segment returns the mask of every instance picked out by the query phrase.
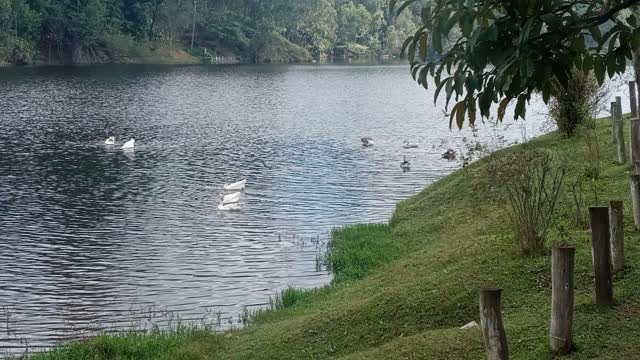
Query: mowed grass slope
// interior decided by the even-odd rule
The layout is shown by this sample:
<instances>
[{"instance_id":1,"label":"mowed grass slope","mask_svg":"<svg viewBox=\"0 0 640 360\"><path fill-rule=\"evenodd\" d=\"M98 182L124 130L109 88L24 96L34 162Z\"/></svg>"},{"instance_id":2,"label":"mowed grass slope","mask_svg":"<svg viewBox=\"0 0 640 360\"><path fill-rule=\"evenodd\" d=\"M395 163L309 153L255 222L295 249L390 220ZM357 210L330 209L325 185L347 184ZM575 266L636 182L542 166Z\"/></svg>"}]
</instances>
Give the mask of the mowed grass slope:
<instances>
[{"instance_id":1,"label":"mowed grass slope","mask_svg":"<svg viewBox=\"0 0 640 360\"><path fill-rule=\"evenodd\" d=\"M73 344L46 355L36 356L37 360L114 359L193 359L481 359L485 357L481 332L477 329L459 330L467 321L478 320L478 289L487 286L503 287L504 318L512 359L553 359L548 349L548 333L550 310L550 256L532 258L520 255L513 245L512 228L507 214L508 205L495 196L494 188L501 185L486 181L486 158L441 180L419 194L399 204L390 224L360 225L336 231L330 249L336 280L332 286L308 292L288 290L284 297L286 308L256 315L253 325L245 329L216 335L197 331L147 336L102 337ZM576 244L576 293L574 335L576 350L568 359L640 359L640 236L633 226L629 196L628 167L615 164L614 147L611 143L610 124L600 120L596 129L600 147L601 169L599 181L586 181L582 191L587 205L606 206L611 199L624 199L627 269L614 278L614 292L617 304L613 309L601 309L592 304L591 256L588 229L570 225L565 237ZM571 218L575 212L569 184L583 177L590 158L584 133L570 140L554 133L535 140L523 146L548 150L567 167L566 186L559 203L558 220ZM513 148L495 154L502 156Z\"/></svg>"}]
</instances>

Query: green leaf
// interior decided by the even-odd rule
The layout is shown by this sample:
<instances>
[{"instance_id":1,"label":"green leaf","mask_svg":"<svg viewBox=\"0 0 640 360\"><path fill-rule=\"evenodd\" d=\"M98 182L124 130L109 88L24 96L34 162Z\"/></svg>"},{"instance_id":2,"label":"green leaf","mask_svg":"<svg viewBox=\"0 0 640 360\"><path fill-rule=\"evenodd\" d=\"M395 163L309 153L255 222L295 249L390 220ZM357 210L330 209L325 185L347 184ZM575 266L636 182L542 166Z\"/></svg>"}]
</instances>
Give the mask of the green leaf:
<instances>
[{"instance_id":1,"label":"green leaf","mask_svg":"<svg viewBox=\"0 0 640 360\"><path fill-rule=\"evenodd\" d=\"M514 114L514 119L516 120L520 117L525 120L526 114L526 96L525 94L521 94L518 98Z\"/></svg>"},{"instance_id":2,"label":"green leaf","mask_svg":"<svg viewBox=\"0 0 640 360\"><path fill-rule=\"evenodd\" d=\"M583 61L583 65L582 70L586 73L590 72L593 68L593 59L591 55L585 55Z\"/></svg>"},{"instance_id":3,"label":"green leaf","mask_svg":"<svg viewBox=\"0 0 640 360\"><path fill-rule=\"evenodd\" d=\"M428 84L427 77L429 73L428 68L428 67L424 66L420 72L419 80L418 80L420 85L421 85L426 89L428 89Z\"/></svg>"},{"instance_id":4,"label":"green leaf","mask_svg":"<svg viewBox=\"0 0 640 360\"><path fill-rule=\"evenodd\" d=\"M582 52L586 49L586 45L584 35L582 34L578 34L574 39L571 45L571 47L574 51L578 52Z\"/></svg>"},{"instance_id":5,"label":"green leaf","mask_svg":"<svg viewBox=\"0 0 640 360\"><path fill-rule=\"evenodd\" d=\"M548 104L551 97L552 91L552 84L550 80L549 80L544 83L542 92L543 96L543 100L545 104Z\"/></svg>"},{"instance_id":6,"label":"green leaf","mask_svg":"<svg viewBox=\"0 0 640 360\"><path fill-rule=\"evenodd\" d=\"M406 55L407 47L412 43L414 38L413 36L409 36L404 42L402 46L401 52L401 56L404 57Z\"/></svg>"},{"instance_id":7,"label":"green leaf","mask_svg":"<svg viewBox=\"0 0 640 360\"><path fill-rule=\"evenodd\" d=\"M389 5L389 9L390 13L393 13L398 0L390 0Z\"/></svg>"},{"instance_id":8,"label":"green leaf","mask_svg":"<svg viewBox=\"0 0 640 360\"><path fill-rule=\"evenodd\" d=\"M548 13L541 16L542 20L551 28L554 28L559 27L557 26L561 24L561 19L553 13Z\"/></svg>"},{"instance_id":9,"label":"green leaf","mask_svg":"<svg viewBox=\"0 0 640 360\"><path fill-rule=\"evenodd\" d=\"M600 29L599 26L595 26L591 28L590 27L589 31L596 42L600 42L601 38L602 38L602 34Z\"/></svg>"},{"instance_id":10,"label":"green leaf","mask_svg":"<svg viewBox=\"0 0 640 360\"><path fill-rule=\"evenodd\" d=\"M503 98L499 105L498 109L498 113L497 113L499 122L500 121L503 121L504 117L506 113L506 109L508 105L512 98L506 97L504 98Z\"/></svg>"},{"instance_id":11,"label":"green leaf","mask_svg":"<svg viewBox=\"0 0 640 360\"><path fill-rule=\"evenodd\" d=\"M530 18L526 23L522 32L520 36L519 42L519 46L521 47L525 47L529 39L529 35L532 28L534 24L535 18Z\"/></svg>"},{"instance_id":12,"label":"green leaf","mask_svg":"<svg viewBox=\"0 0 640 360\"><path fill-rule=\"evenodd\" d=\"M421 66L422 65L411 66L411 74L413 79L416 80L417 78L418 71L420 70Z\"/></svg>"},{"instance_id":13,"label":"green leaf","mask_svg":"<svg viewBox=\"0 0 640 360\"><path fill-rule=\"evenodd\" d=\"M456 98L463 95L464 91L465 76L461 74L459 74L455 76L454 87L454 89L456 93Z\"/></svg>"},{"instance_id":14,"label":"green leaf","mask_svg":"<svg viewBox=\"0 0 640 360\"><path fill-rule=\"evenodd\" d=\"M436 81L437 85L434 97L434 103L436 102L440 92L449 82L453 80L452 76L440 82L437 81L439 81L436 77Z\"/></svg>"},{"instance_id":15,"label":"green leaf","mask_svg":"<svg viewBox=\"0 0 640 360\"><path fill-rule=\"evenodd\" d=\"M610 78L615 75L617 67L617 60L616 55L612 53L607 56L606 64L608 77Z\"/></svg>"},{"instance_id":16,"label":"green leaf","mask_svg":"<svg viewBox=\"0 0 640 360\"><path fill-rule=\"evenodd\" d=\"M467 38L469 38L470 37L474 27L474 19L472 16L469 12L465 12L465 13L462 18L462 22L461 27L463 35Z\"/></svg>"},{"instance_id":17,"label":"green leaf","mask_svg":"<svg viewBox=\"0 0 640 360\"><path fill-rule=\"evenodd\" d=\"M399 16L406 8L418 0L406 0L398 9L396 13L396 15L398 15Z\"/></svg>"},{"instance_id":18,"label":"green leaf","mask_svg":"<svg viewBox=\"0 0 640 360\"><path fill-rule=\"evenodd\" d=\"M413 63L415 59L415 52L416 42L414 41L412 41L409 46L408 52L407 55L409 62Z\"/></svg>"},{"instance_id":19,"label":"green leaf","mask_svg":"<svg viewBox=\"0 0 640 360\"><path fill-rule=\"evenodd\" d=\"M494 24L487 29L487 39L490 41L497 41L498 39L498 30L496 25Z\"/></svg>"},{"instance_id":20,"label":"green leaf","mask_svg":"<svg viewBox=\"0 0 640 360\"><path fill-rule=\"evenodd\" d=\"M456 123L458 127L458 129L462 129L463 124L466 111L466 106L465 101L462 101L457 104L460 104L459 107L456 112Z\"/></svg>"},{"instance_id":21,"label":"green leaf","mask_svg":"<svg viewBox=\"0 0 640 360\"><path fill-rule=\"evenodd\" d=\"M446 106L448 106L449 102L453 92L454 78L452 77L448 79L446 85L445 84L446 102Z\"/></svg>"},{"instance_id":22,"label":"green leaf","mask_svg":"<svg viewBox=\"0 0 640 360\"><path fill-rule=\"evenodd\" d=\"M432 37L433 46L436 51L440 54L441 54L443 49L442 46L442 37L441 32L439 28L439 26L436 26L433 32Z\"/></svg>"},{"instance_id":23,"label":"green leaf","mask_svg":"<svg viewBox=\"0 0 640 360\"><path fill-rule=\"evenodd\" d=\"M427 58L428 47L427 38L427 34L422 34L424 35L420 37L419 50L419 55L421 60L426 62Z\"/></svg>"},{"instance_id":24,"label":"green leaf","mask_svg":"<svg viewBox=\"0 0 640 360\"><path fill-rule=\"evenodd\" d=\"M464 120L465 110L465 101L460 101L455 105L451 111L450 116L450 122L449 126L451 130L453 123L454 116L455 118L456 116L456 122L459 129L461 129Z\"/></svg>"}]
</instances>

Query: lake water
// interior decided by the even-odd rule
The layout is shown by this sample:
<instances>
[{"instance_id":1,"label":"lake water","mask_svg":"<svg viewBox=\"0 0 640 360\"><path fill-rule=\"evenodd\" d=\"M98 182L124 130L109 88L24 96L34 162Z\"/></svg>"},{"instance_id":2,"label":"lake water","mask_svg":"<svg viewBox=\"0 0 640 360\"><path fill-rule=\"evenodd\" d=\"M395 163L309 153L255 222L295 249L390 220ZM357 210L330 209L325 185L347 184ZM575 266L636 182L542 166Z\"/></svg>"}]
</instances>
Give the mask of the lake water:
<instances>
[{"instance_id":1,"label":"lake water","mask_svg":"<svg viewBox=\"0 0 640 360\"><path fill-rule=\"evenodd\" d=\"M441 154L449 148L462 151L471 139L497 148L541 133L544 116L531 109L527 122L508 120L501 126L480 125L477 132L450 130L440 104L434 107L432 91L426 92L411 80L406 65L371 66L309 65L305 66L256 66L186 67L140 66L0 69L0 350L19 354L26 346L37 349L104 330L175 326L179 315L181 323L210 324L221 327L238 326L242 310L267 303L270 296L286 286L310 287L328 284L331 276L321 264L323 244L332 228L355 223L388 221L396 202L419 192L426 185L460 167L460 162L443 160ZM225 182L247 178L247 187L240 212L218 212L216 198ZM107 136L115 136L120 144L132 137L138 141L133 154L103 144ZM404 174L399 165L405 155L413 164L412 170ZM376 146L363 149L360 140L364 136L375 138ZM420 148L407 150L402 147L404 139L418 144Z\"/></svg>"}]
</instances>

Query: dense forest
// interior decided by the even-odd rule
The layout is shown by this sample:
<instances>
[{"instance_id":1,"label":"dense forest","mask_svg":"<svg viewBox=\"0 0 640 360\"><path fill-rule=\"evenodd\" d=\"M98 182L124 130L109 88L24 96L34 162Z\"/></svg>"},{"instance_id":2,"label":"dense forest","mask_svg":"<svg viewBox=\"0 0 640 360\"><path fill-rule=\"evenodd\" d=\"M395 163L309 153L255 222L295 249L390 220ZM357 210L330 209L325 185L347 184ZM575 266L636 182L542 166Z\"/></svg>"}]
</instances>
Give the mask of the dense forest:
<instances>
[{"instance_id":1,"label":"dense forest","mask_svg":"<svg viewBox=\"0 0 640 360\"><path fill-rule=\"evenodd\" d=\"M227 61L257 62L297 62L334 56L343 57L398 55L404 39L416 31L420 13L405 11L397 18L389 12L388 0L0 0L0 62L17 64L52 63L80 64L110 62L166 62L215 61L224 56Z\"/></svg>"}]
</instances>

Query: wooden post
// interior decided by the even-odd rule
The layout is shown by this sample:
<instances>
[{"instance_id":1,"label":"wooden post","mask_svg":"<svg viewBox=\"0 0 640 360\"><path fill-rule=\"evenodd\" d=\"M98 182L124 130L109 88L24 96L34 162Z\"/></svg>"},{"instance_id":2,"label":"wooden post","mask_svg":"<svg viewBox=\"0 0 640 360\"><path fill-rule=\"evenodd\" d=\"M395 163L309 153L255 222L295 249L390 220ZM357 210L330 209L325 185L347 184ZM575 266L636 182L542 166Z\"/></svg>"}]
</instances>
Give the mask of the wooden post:
<instances>
[{"instance_id":1,"label":"wooden post","mask_svg":"<svg viewBox=\"0 0 640 360\"><path fill-rule=\"evenodd\" d=\"M626 163L626 153L624 137L623 124L622 120L618 120L616 123L616 144L618 156L618 161L621 165Z\"/></svg>"},{"instance_id":2,"label":"wooden post","mask_svg":"<svg viewBox=\"0 0 640 360\"><path fill-rule=\"evenodd\" d=\"M612 143L615 144L616 142L616 126L617 110L616 102L611 102L611 108L610 113L611 113L612 133Z\"/></svg>"},{"instance_id":3,"label":"wooden post","mask_svg":"<svg viewBox=\"0 0 640 360\"><path fill-rule=\"evenodd\" d=\"M626 163L626 153L624 136L623 123L622 119L619 118L616 122L616 144L618 156L618 161L621 165Z\"/></svg>"},{"instance_id":4,"label":"wooden post","mask_svg":"<svg viewBox=\"0 0 640 360\"><path fill-rule=\"evenodd\" d=\"M611 269L611 260L609 228L609 209L606 207L592 207L590 210L591 226L592 248L593 267L595 280L595 292L596 304L602 306L613 306L613 295Z\"/></svg>"},{"instance_id":5,"label":"wooden post","mask_svg":"<svg viewBox=\"0 0 640 360\"><path fill-rule=\"evenodd\" d=\"M616 96L615 101L616 105L617 117L618 120L622 120L623 118L622 105L620 96Z\"/></svg>"},{"instance_id":6,"label":"wooden post","mask_svg":"<svg viewBox=\"0 0 640 360\"><path fill-rule=\"evenodd\" d=\"M552 249L552 300L551 311L550 342L551 350L557 353L566 354L570 352L572 348L572 326L574 306L574 279L575 247L561 247Z\"/></svg>"},{"instance_id":7,"label":"wooden post","mask_svg":"<svg viewBox=\"0 0 640 360\"><path fill-rule=\"evenodd\" d=\"M489 288L480 290L480 302L479 300L481 327L483 332L488 360L508 360L508 348L506 336L502 320L501 309L501 289Z\"/></svg>"},{"instance_id":8,"label":"wooden post","mask_svg":"<svg viewBox=\"0 0 640 360\"><path fill-rule=\"evenodd\" d=\"M640 119L636 118L632 118L630 121L630 156L631 162L634 167L634 174L640 174Z\"/></svg>"},{"instance_id":9,"label":"wooden post","mask_svg":"<svg viewBox=\"0 0 640 360\"><path fill-rule=\"evenodd\" d=\"M623 202L620 200L612 200L610 203L609 210L611 251L611 261L613 274L620 271L624 268L624 238L623 215Z\"/></svg>"},{"instance_id":10,"label":"wooden post","mask_svg":"<svg viewBox=\"0 0 640 360\"><path fill-rule=\"evenodd\" d=\"M624 129L624 123L622 110L621 97L617 96L616 99L616 115L614 123L617 149L618 157L618 161L621 165L626 163L626 158L623 127Z\"/></svg>"},{"instance_id":11,"label":"wooden post","mask_svg":"<svg viewBox=\"0 0 640 360\"><path fill-rule=\"evenodd\" d=\"M632 203L632 207L635 227L640 230L640 175L630 175L630 191Z\"/></svg>"},{"instance_id":12,"label":"wooden post","mask_svg":"<svg viewBox=\"0 0 640 360\"><path fill-rule=\"evenodd\" d=\"M631 118L635 118L638 117L638 108L636 92L636 85L635 81L630 81L629 84L630 103L631 111Z\"/></svg>"}]
</instances>

